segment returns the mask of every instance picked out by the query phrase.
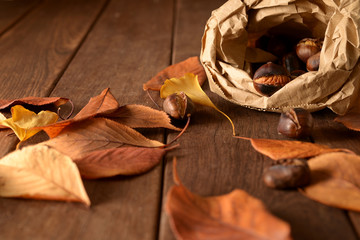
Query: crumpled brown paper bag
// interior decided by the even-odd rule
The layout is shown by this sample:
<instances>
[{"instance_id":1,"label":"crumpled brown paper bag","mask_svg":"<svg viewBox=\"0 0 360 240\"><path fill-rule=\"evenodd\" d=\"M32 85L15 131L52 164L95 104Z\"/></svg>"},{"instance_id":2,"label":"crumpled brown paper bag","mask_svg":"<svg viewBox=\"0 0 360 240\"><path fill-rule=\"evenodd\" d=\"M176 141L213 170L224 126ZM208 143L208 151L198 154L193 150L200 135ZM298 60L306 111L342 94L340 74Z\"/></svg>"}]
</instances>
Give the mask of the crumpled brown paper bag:
<instances>
[{"instance_id":1,"label":"crumpled brown paper bag","mask_svg":"<svg viewBox=\"0 0 360 240\"><path fill-rule=\"evenodd\" d=\"M203 37L200 58L208 77L211 91L230 101L240 105L260 110L279 112L287 108L299 107L314 111L328 107L337 114L344 114L356 104L360 104L360 4L360 0L346 0L342 1L330 0L309 1L301 0L241 0L230 0L213 12L206 25ZM324 39L320 60L320 66L318 71L308 72L293 80L270 97L262 96L254 89L249 69L250 63L273 60L273 55L260 49L247 47L248 39L259 37L271 29L275 29L285 34L306 35L308 31L315 37Z\"/></svg>"}]
</instances>

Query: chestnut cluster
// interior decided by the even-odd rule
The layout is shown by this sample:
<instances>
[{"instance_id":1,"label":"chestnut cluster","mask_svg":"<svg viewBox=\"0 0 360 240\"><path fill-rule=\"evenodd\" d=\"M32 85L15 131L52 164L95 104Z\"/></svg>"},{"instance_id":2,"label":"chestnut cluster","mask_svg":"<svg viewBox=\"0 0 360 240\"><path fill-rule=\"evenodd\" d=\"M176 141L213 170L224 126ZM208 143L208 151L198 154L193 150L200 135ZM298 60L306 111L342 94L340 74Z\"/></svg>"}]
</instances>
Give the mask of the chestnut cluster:
<instances>
[{"instance_id":1,"label":"chestnut cluster","mask_svg":"<svg viewBox=\"0 0 360 240\"><path fill-rule=\"evenodd\" d=\"M293 79L309 71L318 71L320 60L320 54L322 43L319 39L309 38L305 38L297 42L296 46L289 47L289 44L285 41L284 37L271 37L268 39L261 38L255 43L255 47L262 48L267 51L278 57L278 62L269 62L262 65L255 71L253 78L253 84L256 91L265 96L270 96ZM258 67L254 64L255 69Z\"/></svg>"}]
</instances>

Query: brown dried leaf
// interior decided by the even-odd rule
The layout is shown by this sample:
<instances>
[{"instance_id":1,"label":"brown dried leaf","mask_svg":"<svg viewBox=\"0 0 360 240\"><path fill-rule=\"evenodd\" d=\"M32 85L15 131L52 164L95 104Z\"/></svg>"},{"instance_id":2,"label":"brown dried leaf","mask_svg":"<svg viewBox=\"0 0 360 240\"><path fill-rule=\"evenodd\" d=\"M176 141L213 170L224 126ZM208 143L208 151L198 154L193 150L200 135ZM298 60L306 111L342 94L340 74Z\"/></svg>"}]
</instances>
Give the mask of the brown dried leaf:
<instances>
[{"instance_id":1,"label":"brown dried leaf","mask_svg":"<svg viewBox=\"0 0 360 240\"><path fill-rule=\"evenodd\" d=\"M319 155L324 153L335 152L346 152L351 153L353 152L347 149L331 148L327 146L308 142L296 141L283 140L261 139L254 139L250 138L251 143L255 150L269 157L274 160L277 160L291 158L307 158Z\"/></svg>"},{"instance_id":2,"label":"brown dried leaf","mask_svg":"<svg viewBox=\"0 0 360 240\"><path fill-rule=\"evenodd\" d=\"M111 113L107 114L101 114L98 116L109 118L117 122L128 126L132 128L153 128L162 127L174 130L180 131L181 129L177 128L170 123L171 121L169 117L165 112L154 109L146 106L138 105L126 105L120 107L115 111Z\"/></svg>"},{"instance_id":3,"label":"brown dried leaf","mask_svg":"<svg viewBox=\"0 0 360 240\"><path fill-rule=\"evenodd\" d=\"M98 114L105 114L110 113L118 109L119 105L117 101L111 93L109 88L103 90L101 94L90 99L90 100L86 106L72 119L67 120L58 122L53 124L42 127L40 129L44 130L50 138L54 138L67 126L75 122L81 121L95 116Z\"/></svg>"},{"instance_id":4,"label":"brown dried leaf","mask_svg":"<svg viewBox=\"0 0 360 240\"><path fill-rule=\"evenodd\" d=\"M118 109L119 105L119 104L115 98L111 93L109 88L107 88L103 90L101 94L90 99L90 100L86 106L73 118L76 119L81 119L88 118L97 114L103 114L110 113Z\"/></svg>"},{"instance_id":5,"label":"brown dried leaf","mask_svg":"<svg viewBox=\"0 0 360 240\"><path fill-rule=\"evenodd\" d=\"M171 188L168 193L165 207L170 220L171 227L177 239L195 239L199 240L204 239L249 239L253 240L258 239L271 239L275 240L290 239L290 226L285 222L268 213L261 201L251 196L244 191L237 189L228 194L214 197L202 197L192 193L182 185L177 177L175 166L174 171L175 181L179 184Z\"/></svg>"},{"instance_id":6,"label":"brown dried leaf","mask_svg":"<svg viewBox=\"0 0 360 240\"><path fill-rule=\"evenodd\" d=\"M146 92L146 90L151 90L160 91L161 86L164 84L165 80L172 78L179 78L183 76L187 73L193 73L194 75L198 75L198 80L200 85L202 85L206 80L207 79L205 71L201 64L200 65L199 57L191 57L179 63L169 66L160 72L150 80L144 84L143 83L143 88Z\"/></svg>"},{"instance_id":7,"label":"brown dried leaf","mask_svg":"<svg viewBox=\"0 0 360 240\"><path fill-rule=\"evenodd\" d=\"M360 131L360 112L349 112L343 116L338 116L333 120L341 123L351 130Z\"/></svg>"},{"instance_id":8,"label":"brown dried leaf","mask_svg":"<svg viewBox=\"0 0 360 240\"><path fill-rule=\"evenodd\" d=\"M157 165L158 165L168 149L162 148L146 148L142 147L124 146L126 147L115 148L97 151L92 152L82 158L74 160L78 167L82 177L89 179L93 179L116 176L117 175L134 175L144 173L148 171Z\"/></svg>"},{"instance_id":9,"label":"brown dried leaf","mask_svg":"<svg viewBox=\"0 0 360 240\"><path fill-rule=\"evenodd\" d=\"M360 211L360 156L343 153L326 153L311 159L308 162L311 172L311 184L303 189L303 193L308 197L323 204L335 207L349 210Z\"/></svg>"},{"instance_id":10,"label":"brown dried leaf","mask_svg":"<svg viewBox=\"0 0 360 240\"><path fill-rule=\"evenodd\" d=\"M69 157L62 154L55 150L48 147L35 145L36 146L27 147L10 153L0 160L0 196L5 197L16 197L36 199L70 201L81 202L90 206L90 201L85 190L78 170L76 166Z\"/></svg>"},{"instance_id":11,"label":"brown dried leaf","mask_svg":"<svg viewBox=\"0 0 360 240\"><path fill-rule=\"evenodd\" d=\"M0 110L3 110L10 107L17 105L22 105L27 104L25 105L40 106L49 105L51 104L57 107L66 103L70 100L66 98L56 97L24 97L26 98L14 99L15 100L0 99Z\"/></svg>"},{"instance_id":12,"label":"brown dried leaf","mask_svg":"<svg viewBox=\"0 0 360 240\"><path fill-rule=\"evenodd\" d=\"M165 145L157 141L148 139L133 129L127 126L105 118L91 118L80 122L75 122L67 127L56 137L42 143L41 144L53 147L62 153L67 155L74 159L81 158L93 151L119 147L125 144L146 147L160 147Z\"/></svg>"}]
</instances>

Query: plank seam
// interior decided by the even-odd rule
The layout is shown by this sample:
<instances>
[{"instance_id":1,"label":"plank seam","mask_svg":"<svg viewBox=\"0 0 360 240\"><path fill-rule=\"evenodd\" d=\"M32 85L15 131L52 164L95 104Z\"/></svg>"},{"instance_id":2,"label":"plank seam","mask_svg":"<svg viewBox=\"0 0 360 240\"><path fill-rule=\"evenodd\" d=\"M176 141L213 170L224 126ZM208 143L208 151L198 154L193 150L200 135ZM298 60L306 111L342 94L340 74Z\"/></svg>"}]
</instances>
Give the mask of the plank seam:
<instances>
[{"instance_id":1,"label":"plank seam","mask_svg":"<svg viewBox=\"0 0 360 240\"><path fill-rule=\"evenodd\" d=\"M43 0L41 0L36 3L27 10L11 23L1 32L0 33L0 38L7 32L21 22L22 18L23 19L32 12L42 3L43 3Z\"/></svg>"},{"instance_id":2,"label":"plank seam","mask_svg":"<svg viewBox=\"0 0 360 240\"><path fill-rule=\"evenodd\" d=\"M161 175L160 192L158 210L157 222L156 220L157 227L155 235L155 239L160 239L161 224L162 216L163 211L162 210L165 191L164 187L165 185L164 181L165 181L166 160L165 155L162 160L161 169ZM169 65L170 65L174 64L174 60L175 58L174 53L175 39L177 24L177 18L178 0L173 0L172 19L172 28L171 33L170 48ZM168 137L169 133L165 128L163 138L164 143L168 143Z\"/></svg>"},{"instance_id":3,"label":"plank seam","mask_svg":"<svg viewBox=\"0 0 360 240\"><path fill-rule=\"evenodd\" d=\"M109 4L110 0L106 0L99 12L96 16L81 40L66 63L63 69L58 75L54 82L53 83L49 88L49 90L47 94L46 92L46 96L50 96L53 92L55 88L66 71L84 43L88 37L88 36L93 29L105 10Z\"/></svg>"}]
</instances>

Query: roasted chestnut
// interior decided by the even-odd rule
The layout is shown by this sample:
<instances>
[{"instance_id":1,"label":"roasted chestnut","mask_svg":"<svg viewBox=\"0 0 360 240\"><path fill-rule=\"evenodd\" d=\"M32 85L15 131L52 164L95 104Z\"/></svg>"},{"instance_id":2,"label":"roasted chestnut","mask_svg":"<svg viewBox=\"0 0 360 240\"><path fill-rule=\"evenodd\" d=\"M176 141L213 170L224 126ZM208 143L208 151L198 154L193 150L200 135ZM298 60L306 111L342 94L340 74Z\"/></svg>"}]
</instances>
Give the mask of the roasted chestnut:
<instances>
[{"instance_id":1,"label":"roasted chestnut","mask_svg":"<svg viewBox=\"0 0 360 240\"><path fill-rule=\"evenodd\" d=\"M282 62L283 66L291 76L291 73L298 70L302 70L303 66L302 66L303 64L299 58L297 56L295 52L292 52L287 54L282 58Z\"/></svg>"},{"instance_id":2,"label":"roasted chestnut","mask_svg":"<svg viewBox=\"0 0 360 240\"><path fill-rule=\"evenodd\" d=\"M281 114L277 129L278 133L291 138L302 138L310 135L311 131L313 127L313 119L311 113L304 109L300 108L297 108L293 109L289 109L288 111L284 112Z\"/></svg>"},{"instance_id":3,"label":"roasted chestnut","mask_svg":"<svg viewBox=\"0 0 360 240\"><path fill-rule=\"evenodd\" d=\"M258 70L254 73L253 82L254 88L261 94L266 96L270 96L289 82L291 81L291 80L288 74L285 69L281 66L273 63L272 62L268 62L257 69Z\"/></svg>"},{"instance_id":4,"label":"roasted chestnut","mask_svg":"<svg viewBox=\"0 0 360 240\"><path fill-rule=\"evenodd\" d=\"M306 66L308 71L317 71L319 67L320 61L320 53L322 52L319 52L314 55L308 58Z\"/></svg>"},{"instance_id":5,"label":"roasted chestnut","mask_svg":"<svg viewBox=\"0 0 360 240\"><path fill-rule=\"evenodd\" d=\"M311 179L311 174L310 169L305 159L284 159L276 161L272 166L264 170L263 176L263 180L266 185L271 188L281 189L285 189L301 187L305 186L309 184Z\"/></svg>"},{"instance_id":6,"label":"roasted chestnut","mask_svg":"<svg viewBox=\"0 0 360 240\"><path fill-rule=\"evenodd\" d=\"M192 101L184 92L179 92L181 93L176 93L172 94L165 98L164 102L163 103L163 110L173 118L176 119L183 119L193 112L194 108L194 105Z\"/></svg>"},{"instance_id":7,"label":"roasted chestnut","mask_svg":"<svg viewBox=\"0 0 360 240\"><path fill-rule=\"evenodd\" d=\"M319 52L321 49L321 41L318 39L307 38L303 39L297 44L296 49L297 56L305 63L307 62L308 58Z\"/></svg>"}]
</instances>

